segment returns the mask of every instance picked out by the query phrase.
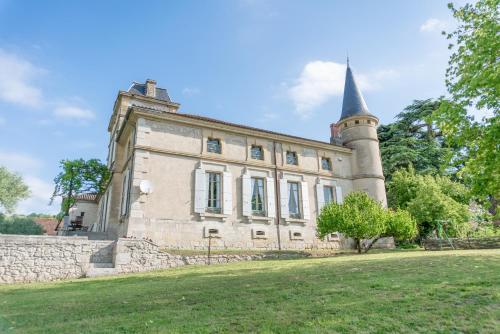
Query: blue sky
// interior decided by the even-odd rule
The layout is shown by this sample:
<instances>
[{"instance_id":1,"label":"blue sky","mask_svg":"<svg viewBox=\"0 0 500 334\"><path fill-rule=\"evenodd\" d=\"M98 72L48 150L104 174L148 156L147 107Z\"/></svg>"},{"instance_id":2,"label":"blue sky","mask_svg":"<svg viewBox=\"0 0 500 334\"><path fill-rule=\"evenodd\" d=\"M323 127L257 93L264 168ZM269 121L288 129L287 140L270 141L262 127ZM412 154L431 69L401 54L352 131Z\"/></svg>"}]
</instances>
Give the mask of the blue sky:
<instances>
[{"instance_id":1,"label":"blue sky","mask_svg":"<svg viewBox=\"0 0 500 334\"><path fill-rule=\"evenodd\" d=\"M155 79L160 87L167 88L172 100L181 103L181 112L203 115L229 121L326 141L329 137L329 124L338 120L341 108L346 54L349 53L350 63L371 112L379 117L383 123L391 122L394 116L413 100L435 97L445 94L444 75L449 54L446 41L439 31L452 28L454 23L445 1L432 0L328 1L266 1L262 0L218 1L0 1L0 164L21 173L32 190L32 197L18 205L18 212L57 212L58 206L47 207L52 188L52 180L58 172L58 160L83 157L106 159L108 138L107 125L118 90L127 90L132 81L144 82L146 78Z\"/></svg>"}]
</instances>

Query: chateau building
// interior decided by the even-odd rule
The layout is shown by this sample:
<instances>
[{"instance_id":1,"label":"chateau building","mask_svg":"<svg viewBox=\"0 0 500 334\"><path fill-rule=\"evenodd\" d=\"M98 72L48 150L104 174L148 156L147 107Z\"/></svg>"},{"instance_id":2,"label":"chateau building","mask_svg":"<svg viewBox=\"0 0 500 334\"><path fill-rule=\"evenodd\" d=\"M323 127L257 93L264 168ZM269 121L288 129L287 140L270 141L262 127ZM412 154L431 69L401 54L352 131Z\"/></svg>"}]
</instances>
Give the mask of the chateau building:
<instances>
[{"instance_id":1,"label":"chateau building","mask_svg":"<svg viewBox=\"0 0 500 334\"><path fill-rule=\"evenodd\" d=\"M346 242L341 235L334 233L323 239L316 237L316 218L324 204L333 201L341 203L345 195L356 190L364 191L386 206L386 196L376 128L379 119L370 113L348 65L346 75L342 111L338 122L330 126L331 136L330 142L318 141L226 122L206 117L179 112L179 104L171 101L165 89L157 87L155 80L147 80L145 84L133 83L129 90L118 93L108 128L110 134L108 164L112 172L112 178L106 191L99 201L97 230L113 238L123 237L146 238L166 247L191 249L206 247L209 241L216 247L281 249L336 248L345 246Z\"/></svg>"}]
</instances>

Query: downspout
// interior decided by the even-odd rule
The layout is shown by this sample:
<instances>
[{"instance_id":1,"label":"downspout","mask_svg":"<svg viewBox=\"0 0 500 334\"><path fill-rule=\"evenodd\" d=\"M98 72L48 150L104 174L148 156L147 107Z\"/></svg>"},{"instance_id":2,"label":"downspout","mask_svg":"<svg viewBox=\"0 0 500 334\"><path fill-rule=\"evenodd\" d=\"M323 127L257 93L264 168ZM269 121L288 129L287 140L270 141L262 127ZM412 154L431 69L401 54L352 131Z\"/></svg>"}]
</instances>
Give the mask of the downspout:
<instances>
[{"instance_id":1,"label":"downspout","mask_svg":"<svg viewBox=\"0 0 500 334\"><path fill-rule=\"evenodd\" d=\"M280 221L281 213L280 211L281 207L281 203L279 202L280 196L279 197L280 191L278 176L277 164L276 153L276 143L277 142L273 141L273 150L274 168L275 190L276 188L275 194L276 216L277 220L276 221L278 246L278 250L281 251L281 246L280 225Z\"/></svg>"}]
</instances>

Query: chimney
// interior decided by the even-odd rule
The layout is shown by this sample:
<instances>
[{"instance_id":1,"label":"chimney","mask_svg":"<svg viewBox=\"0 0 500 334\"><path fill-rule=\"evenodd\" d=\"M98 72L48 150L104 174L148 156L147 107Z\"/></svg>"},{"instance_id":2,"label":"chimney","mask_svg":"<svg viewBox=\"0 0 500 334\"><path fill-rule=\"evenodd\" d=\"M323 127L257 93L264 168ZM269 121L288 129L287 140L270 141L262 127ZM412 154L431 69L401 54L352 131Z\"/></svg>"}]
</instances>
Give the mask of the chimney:
<instances>
[{"instance_id":1,"label":"chimney","mask_svg":"<svg viewBox=\"0 0 500 334\"><path fill-rule=\"evenodd\" d=\"M333 144L341 144L340 130L338 125L336 123L332 123L331 125L330 123L331 134L330 143Z\"/></svg>"},{"instance_id":2,"label":"chimney","mask_svg":"<svg viewBox=\"0 0 500 334\"><path fill-rule=\"evenodd\" d=\"M151 97L156 97L156 81L151 79L147 79L146 82L146 96Z\"/></svg>"}]
</instances>

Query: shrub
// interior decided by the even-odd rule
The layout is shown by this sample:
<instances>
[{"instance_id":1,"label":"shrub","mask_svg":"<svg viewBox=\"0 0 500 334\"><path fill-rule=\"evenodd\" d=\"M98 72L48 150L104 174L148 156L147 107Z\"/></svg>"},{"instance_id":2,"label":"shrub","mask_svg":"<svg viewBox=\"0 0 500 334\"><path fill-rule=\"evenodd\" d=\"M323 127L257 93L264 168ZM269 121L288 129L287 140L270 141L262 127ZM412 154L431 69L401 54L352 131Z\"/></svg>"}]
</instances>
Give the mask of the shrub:
<instances>
[{"instance_id":1,"label":"shrub","mask_svg":"<svg viewBox=\"0 0 500 334\"><path fill-rule=\"evenodd\" d=\"M361 252L361 239L374 239L365 249L367 253L376 241L381 237L392 236L398 239L412 239L415 235L417 230L415 220L405 210L390 211L381 207L380 203L371 198L364 192L353 192L346 196L343 204L331 203L325 206L322 210L317 220L317 227L319 236L323 237L330 233L339 232L354 239L358 252Z\"/></svg>"},{"instance_id":2,"label":"shrub","mask_svg":"<svg viewBox=\"0 0 500 334\"><path fill-rule=\"evenodd\" d=\"M26 217L14 216L10 217L0 216L0 234L12 234L35 235L40 235L45 232L42 226L38 225L32 218Z\"/></svg>"}]
</instances>

